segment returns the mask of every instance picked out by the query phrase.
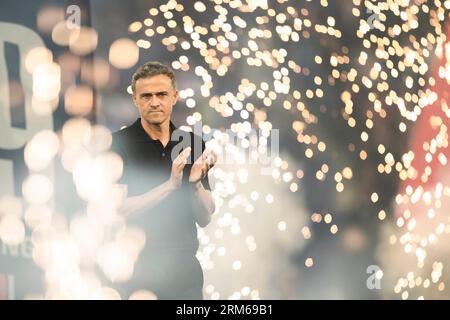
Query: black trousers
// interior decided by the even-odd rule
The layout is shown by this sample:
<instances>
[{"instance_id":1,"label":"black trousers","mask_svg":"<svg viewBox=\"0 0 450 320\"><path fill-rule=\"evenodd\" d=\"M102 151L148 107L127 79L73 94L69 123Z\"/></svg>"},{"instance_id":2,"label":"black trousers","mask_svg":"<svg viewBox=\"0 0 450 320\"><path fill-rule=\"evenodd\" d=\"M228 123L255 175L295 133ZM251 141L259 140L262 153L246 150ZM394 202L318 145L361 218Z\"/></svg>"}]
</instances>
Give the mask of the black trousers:
<instances>
[{"instance_id":1,"label":"black trousers","mask_svg":"<svg viewBox=\"0 0 450 320\"><path fill-rule=\"evenodd\" d=\"M151 291L156 294L157 298L161 300L203 300L203 272L200 264L196 257L189 253L177 250L168 250L141 254L138 261L135 266L133 277L128 281L115 286L121 295L122 299L128 299L130 295L134 292L142 289Z\"/></svg>"}]
</instances>

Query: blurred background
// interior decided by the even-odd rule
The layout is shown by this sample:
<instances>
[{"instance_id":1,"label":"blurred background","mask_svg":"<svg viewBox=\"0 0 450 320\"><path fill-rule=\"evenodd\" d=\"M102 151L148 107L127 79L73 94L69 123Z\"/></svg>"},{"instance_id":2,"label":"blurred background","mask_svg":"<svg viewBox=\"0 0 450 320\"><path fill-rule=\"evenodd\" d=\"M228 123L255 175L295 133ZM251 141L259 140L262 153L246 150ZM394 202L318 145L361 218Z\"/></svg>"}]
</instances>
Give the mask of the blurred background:
<instances>
[{"instance_id":1,"label":"blurred background","mask_svg":"<svg viewBox=\"0 0 450 320\"><path fill-rule=\"evenodd\" d=\"M166 63L176 71L181 98L174 109L172 122L188 131L197 126L220 157L209 177L217 209L209 226L198 230L200 248L197 255L205 273L204 299L449 299L450 207L449 128L450 120L450 0L337 1L232 0L166 1L86 1L8 0L0 3L0 299L157 299L151 291L138 291L129 297L120 295L114 284L127 282L147 238L138 227L130 226L115 212L120 199L115 183L122 174L122 159L110 151L111 133L134 122L138 114L130 95L131 76L139 65L152 59Z\"/></svg>"}]
</instances>

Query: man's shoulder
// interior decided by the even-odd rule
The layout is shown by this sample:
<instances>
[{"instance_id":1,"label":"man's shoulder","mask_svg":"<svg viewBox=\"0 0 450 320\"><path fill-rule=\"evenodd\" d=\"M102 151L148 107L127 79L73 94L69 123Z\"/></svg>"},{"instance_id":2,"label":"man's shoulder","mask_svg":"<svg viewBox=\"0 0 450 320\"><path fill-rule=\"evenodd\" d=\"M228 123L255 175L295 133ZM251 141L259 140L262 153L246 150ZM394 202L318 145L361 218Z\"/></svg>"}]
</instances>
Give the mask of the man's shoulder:
<instances>
[{"instance_id":1,"label":"man's shoulder","mask_svg":"<svg viewBox=\"0 0 450 320\"><path fill-rule=\"evenodd\" d=\"M113 138L117 138L126 136L130 134L132 130L131 129L129 126L124 126L118 130L113 132L112 133Z\"/></svg>"},{"instance_id":2,"label":"man's shoulder","mask_svg":"<svg viewBox=\"0 0 450 320\"><path fill-rule=\"evenodd\" d=\"M136 135L135 123L132 123L132 124L125 126L122 127L118 130L112 133L113 139L121 139L129 137Z\"/></svg>"},{"instance_id":3,"label":"man's shoulder","mask_svg":"<svg viewBox=\"0 0 450 320\"><path fill-rule=\"evenodd\" d=\"M122 128L116 131L112 132L112 149L117 152L122 153L127 147L129 145L130 141L136 140L138 136L137 137L136 131L134 127L134 123L130 125L122 127Z\"/></svg>"}]
</instances>

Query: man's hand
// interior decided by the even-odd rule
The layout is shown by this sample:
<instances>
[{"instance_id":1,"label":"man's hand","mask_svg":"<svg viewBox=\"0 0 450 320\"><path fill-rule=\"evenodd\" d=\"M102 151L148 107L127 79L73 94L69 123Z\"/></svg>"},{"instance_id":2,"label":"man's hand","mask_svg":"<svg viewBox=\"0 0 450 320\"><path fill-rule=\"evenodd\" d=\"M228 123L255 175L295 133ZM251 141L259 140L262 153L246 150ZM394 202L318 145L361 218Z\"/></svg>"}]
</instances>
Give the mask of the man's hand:
<instances>
[{"instance_id":1,"label":"man's hand","mask_svg":"<svg viewBox=\"0 0 450 320\"><path fill-rule=\"evenodd\" d=\"M187 160L191 152L191 148L189 147L188 147L180 153L174 161L173 160L171 174L169 181L172 188L176 189L180 187L182 183L183 169L187 162Z\"/></svg>"},{"instance_id":2,"label":"man's hand","mask_svg":"<svg viewBox=\"0 0 450 320\"><path fill-rule=\"evenodd\" d=\"M189 182L194 184L198 182L204 178L208 173L209 170L213 167L215 163L217 158L215 153L211 150L206 149L203 153L194 163L192 166L189 178Z\"/></svg>"}]
</instances>

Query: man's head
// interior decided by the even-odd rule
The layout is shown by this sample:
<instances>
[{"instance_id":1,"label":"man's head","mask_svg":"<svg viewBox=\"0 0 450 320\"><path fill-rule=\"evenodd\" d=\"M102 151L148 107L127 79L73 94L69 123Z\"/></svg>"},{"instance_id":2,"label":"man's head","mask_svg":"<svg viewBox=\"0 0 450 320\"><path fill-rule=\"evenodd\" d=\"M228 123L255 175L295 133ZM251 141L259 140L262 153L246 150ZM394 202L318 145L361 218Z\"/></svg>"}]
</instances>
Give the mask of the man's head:
<instances>
[{"instance_id":1,"label":"man's head","mask_svg":"<svg viewBox=\"0 0 450 320\"><path fill-rule=\"evenodd\" d=\"M176 80L174 72L167 66L157 62L147 62L138 69L133 75L131 84L133 95L133 100L138 109L143 120L152 125L160 125L166 122L169 122L173 107L178 99L178 92L176 86Z\"/></svg>"}]
</instances>

